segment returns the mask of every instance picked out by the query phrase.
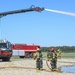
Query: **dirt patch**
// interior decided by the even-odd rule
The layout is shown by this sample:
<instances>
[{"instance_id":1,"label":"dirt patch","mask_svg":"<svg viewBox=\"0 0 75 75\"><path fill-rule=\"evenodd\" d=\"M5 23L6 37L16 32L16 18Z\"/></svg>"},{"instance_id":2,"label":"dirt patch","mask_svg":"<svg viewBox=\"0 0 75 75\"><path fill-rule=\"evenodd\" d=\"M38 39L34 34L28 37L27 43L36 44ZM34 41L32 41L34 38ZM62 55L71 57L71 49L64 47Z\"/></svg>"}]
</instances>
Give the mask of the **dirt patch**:
<instances>
[{"instance_id":1,"label":"dirt patch","mask_svg":"<svg viewBox=\"0 0 75 75\"><path fill-rule=\"evenodd\" d=\"M20 74L25 75L58 75L56 74L61 75L75 75L74 73L68 73L62 72L64 73L58 72L51 72L47 66L46 64L46 60L43 60L43 66L44 70L43 71L39 71L35 69L36 65L36 61L33 59L27 59L23 58L25 59L11 59L11 61L9 62L0 62L0 75L6 75L4 74L9 75L22 75ZM70 66L75 65L75 59L58 59L57 66L58 68L62 66L68 66L69 65ZM49 61L48 64L50 64Z\"/></svg>"}]
</instances>

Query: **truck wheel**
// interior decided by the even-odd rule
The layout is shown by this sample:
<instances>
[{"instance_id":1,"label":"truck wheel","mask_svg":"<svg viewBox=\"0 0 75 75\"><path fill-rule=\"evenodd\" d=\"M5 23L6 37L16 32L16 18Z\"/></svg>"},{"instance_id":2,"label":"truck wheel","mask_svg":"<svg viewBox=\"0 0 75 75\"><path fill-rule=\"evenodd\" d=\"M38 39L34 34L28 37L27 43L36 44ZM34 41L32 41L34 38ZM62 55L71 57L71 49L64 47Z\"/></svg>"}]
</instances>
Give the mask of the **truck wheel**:
<instances>
[{"instance_id":1,"label":"truck wheel","mask_svg":"<svg viewBox=\"0 0 75 75\"><path fill-rule=\"evenodd\" d=\"M20 58L24 58L24 56L20 56Z\"/></svg>"},{"instance_id":2,"label":"truck wheel","mask_svg":"<svg viewBox=\"0 0 75 75\"><path fill-rule=\"evenodd\" d=\"M10 58L5 58L3 59L1 60L3 61L10 61Z\"/></svg>"},{"instance_id":3,"label":"truck wheel","mask_svg":"<svg viewBox=\"0 0 75 75\"><path fill-rule=\"evenodd\" d=\"M30 56L30 58L33 58L33 53L31 53Z\"/></svg>"}]
</instances>

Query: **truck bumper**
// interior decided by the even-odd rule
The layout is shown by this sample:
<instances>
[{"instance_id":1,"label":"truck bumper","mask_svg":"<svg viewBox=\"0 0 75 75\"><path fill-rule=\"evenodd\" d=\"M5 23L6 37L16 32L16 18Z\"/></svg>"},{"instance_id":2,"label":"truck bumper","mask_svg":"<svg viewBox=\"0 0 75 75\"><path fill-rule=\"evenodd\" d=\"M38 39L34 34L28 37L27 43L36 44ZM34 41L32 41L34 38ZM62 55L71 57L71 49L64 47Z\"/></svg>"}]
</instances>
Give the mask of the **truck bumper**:
<instances>
[{"instance_id":1,"label":"truck bumper","mask_svg":"<svg viewBox=\"0 0 75 75\"><path fill-rule=\"evenodd\" d=\"M0 55L0 59L5 58L10 58L11 56L12 55L6 56L8 55Z\"/></svg>"}]
</instances>

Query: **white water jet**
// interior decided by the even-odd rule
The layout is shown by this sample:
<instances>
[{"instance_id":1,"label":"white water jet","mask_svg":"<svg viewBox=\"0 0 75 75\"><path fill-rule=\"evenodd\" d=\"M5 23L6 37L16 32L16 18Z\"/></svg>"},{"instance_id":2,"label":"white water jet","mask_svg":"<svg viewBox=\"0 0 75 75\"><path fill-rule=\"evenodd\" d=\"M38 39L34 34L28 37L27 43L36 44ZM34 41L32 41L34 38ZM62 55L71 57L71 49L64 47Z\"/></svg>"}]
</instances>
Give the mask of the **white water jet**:
<instances>
[{"instance_id":1,"label":"white water jet","mask_svg":"<svg viewBox=\"0 0 75 75\"><path fill-rule=\"evenodd\" d=\"M44 9L47 11L53 12L61 14L63 14L71 16L75 16L75 13L62 11L49 9Z\"/></svg>"}]
</instances>

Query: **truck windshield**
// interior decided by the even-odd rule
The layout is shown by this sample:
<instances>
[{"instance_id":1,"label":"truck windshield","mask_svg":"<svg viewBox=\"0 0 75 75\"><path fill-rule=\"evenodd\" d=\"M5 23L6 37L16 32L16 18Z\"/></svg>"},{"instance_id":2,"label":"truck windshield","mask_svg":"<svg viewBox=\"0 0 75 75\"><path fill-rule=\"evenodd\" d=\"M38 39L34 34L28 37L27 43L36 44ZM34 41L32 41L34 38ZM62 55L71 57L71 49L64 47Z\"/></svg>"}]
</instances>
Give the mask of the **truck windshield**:
<instances>
[{"instance_id":1,"label":"truck windshield","mask_svg":"<svg viewBox=\"0 0 75 75\"><path fill-rule=\"evenodd\" d=\"M0 48L7 48L7 44L5 43L0 43Z\"/></svg>"}]
</instances>

